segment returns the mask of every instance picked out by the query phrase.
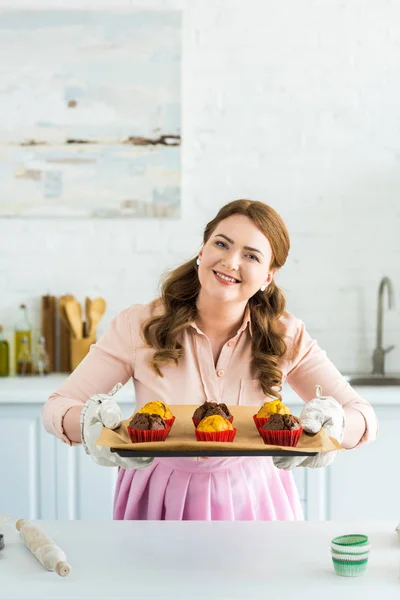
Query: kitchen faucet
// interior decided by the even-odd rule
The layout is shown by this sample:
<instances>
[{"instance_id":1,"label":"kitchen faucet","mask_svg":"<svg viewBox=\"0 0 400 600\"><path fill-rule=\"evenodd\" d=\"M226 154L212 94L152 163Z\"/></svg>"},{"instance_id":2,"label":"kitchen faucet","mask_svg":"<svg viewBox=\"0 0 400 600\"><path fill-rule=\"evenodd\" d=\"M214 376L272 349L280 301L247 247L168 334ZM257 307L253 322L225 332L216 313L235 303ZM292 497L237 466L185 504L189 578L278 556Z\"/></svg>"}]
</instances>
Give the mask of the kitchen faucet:
<instances>
[{"instance_id":1,"label":"kitchen faucet","mask_svg":"<svg viewBox=\"0 0 400 600\"><path fill-rule=\"evenodd\" d=\"M383 297L385 288L387 289L388 297L388 308L391 309L394 307L394 296L392 283L389 277L384 276L380 282L378 293L377 324L377 340L376 347L373 353L373 374L384 376L385 373L384 362L385 355L392 350L396 346L392 345L385 349L383 347Z\"/></svg>"}]
</instances>

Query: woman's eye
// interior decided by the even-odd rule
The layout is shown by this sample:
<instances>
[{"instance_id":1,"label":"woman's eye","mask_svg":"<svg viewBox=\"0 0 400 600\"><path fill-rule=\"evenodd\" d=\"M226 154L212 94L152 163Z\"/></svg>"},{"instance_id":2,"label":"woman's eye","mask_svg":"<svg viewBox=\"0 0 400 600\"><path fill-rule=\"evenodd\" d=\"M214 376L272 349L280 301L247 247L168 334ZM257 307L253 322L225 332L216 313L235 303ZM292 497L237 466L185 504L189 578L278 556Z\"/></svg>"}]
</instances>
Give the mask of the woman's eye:
<instances>
[{"instance_id":1,"label":"woman's eye","mask_svg":"<svg viewBox=\"0 0 400 600\"><path fill-rule=\"evenodd\" d=\"M255 261L259 262L259 260L257 256L250 254L246 256L248 256L253 260L257 260Z\"/></svg>"},{"instance_id":2,"label":"woman's eye","mask_svg":"<svg viewBox=\"0 0 400 600\"><path fill-rule=\"evenodd\" d=\"M227 246L224 242L220 241L216 241L216 245L219 247L221 247L226 248Z\"/></svg>"}]
</instances>

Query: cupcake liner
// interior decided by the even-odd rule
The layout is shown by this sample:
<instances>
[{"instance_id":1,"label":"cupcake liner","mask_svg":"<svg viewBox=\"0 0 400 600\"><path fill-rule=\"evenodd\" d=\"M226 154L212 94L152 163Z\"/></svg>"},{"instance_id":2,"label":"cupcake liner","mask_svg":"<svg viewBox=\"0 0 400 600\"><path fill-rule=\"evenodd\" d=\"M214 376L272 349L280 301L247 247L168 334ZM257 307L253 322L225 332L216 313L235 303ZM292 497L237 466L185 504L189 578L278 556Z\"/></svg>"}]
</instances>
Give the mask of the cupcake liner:
<instances>
[{"instance_id":1,"label":"cupcake liner","mask_svg":"<svg viewBox=\"0 0 400 600\"><path fill-rule=\"evenodd\" d=\"M367 551L362 554L357 555L353 554L343 554L335 552L331 549L331 556L337 560L341 561L350 562L355 562L353 563L359 562L365 560L369 558L369 551Z\"/></svg>"},{"instance_id":2,"label":"cupcake liner","mask_svg":"<svg viewBox=\"0 0 400 600\"><path fill-rule=\"evenodd\" d=\"M265 444L282 446L286 446L295 447L297 444L304 429L300 428L296 430L266 430L260 429L258 430L260 434L263 439Z\"/></svg>"},{"instance_id":3,"label":"cupcake liner","mask_svg":"<svg viewBox=\"0 0 400 600\"><path fill-rule=\"evenodd\" d=\"M337 575L342 576L349 577L353 577L363 575L367 569L368 559L362 561L356 562L341 561L334 558L332 558L334 569Z\"/></svg>"},{"instance_id":4,"label":"cupcake liner","mask_svg":"<svg viewBox=\"0 0 400 600\"><path fill-rule=\"evenodd\" d=\"M257 428L257 429L261 429L267 421L268 421L269 417L257 417L257 415L255 413L253 416L253 419Z\"/></svg>"},{"instance_id":5,"label":"cupcake liner","mask_svg":"<svg viewBox=\"0 0 400 600\"><path fill-rule=\"evenodd\" d=\"M170 431L171 427L166 427L165 429L157 430L140 430L134 429L127 427L132 443L149 442L154 442L165 441Z\"/></svg>"},{"instance_id":6,"label":"cupcake liner","mask_svg":"<svg viewBox=\"0 0 400 600\"><path fill-rule=\"evenodd\" d=\"M344 555L356 556L364 553L369 551L371 547L370 544L351 546L345 546L331 542L331 548L332 552L339 554Z\"/></svg>"},{"instance_id":7,"label":"cupcake liner","mask_svg":"<svg viewBox=\"0 0 400 600\"><path fill-rule=\"evenodd\" d=\"M368 535L360 534L348 534L346 535L338 536L332 539L331 542L332 546L334 544L338 546L342 546L344 550L349 547L356 547L363 546L369 543Z\"/></svg>"},{"instance_id":8,"label":"cupcake liner","mask_svg":"<svg viewBox=\"0 0 400 600\"><path fill-rule=\"evenodd\" d=\"M169 430L172 426L175 420L175 416L171 417L173 418L168 419L164 419L164 420L166 424L168 429L169 427Z\"/></svg>"},{"instance_id":9,"label":"cupcake liner","mask_svg":"<svg viewBox=\"0 0 400 600\"><path fill-rule=\"evenodd\" d=\"M202 420L194 419L192 416L192 420L195 427L197 427L201 421ZM233 422L234 417L232 416L226 419L231 423Z\"/></svg>"},{"instance_id":10,"label":"cupcake liner","mask_svg":"<svg viewBox=\"0 0 400 600\"><path fill-rule=\"evenodd\" d=\"M197 441L204 442L233 442L236 435L237 429L228 430L213 432L205 432L195 429L195 433Z\"/></svg>"}]
</instances>

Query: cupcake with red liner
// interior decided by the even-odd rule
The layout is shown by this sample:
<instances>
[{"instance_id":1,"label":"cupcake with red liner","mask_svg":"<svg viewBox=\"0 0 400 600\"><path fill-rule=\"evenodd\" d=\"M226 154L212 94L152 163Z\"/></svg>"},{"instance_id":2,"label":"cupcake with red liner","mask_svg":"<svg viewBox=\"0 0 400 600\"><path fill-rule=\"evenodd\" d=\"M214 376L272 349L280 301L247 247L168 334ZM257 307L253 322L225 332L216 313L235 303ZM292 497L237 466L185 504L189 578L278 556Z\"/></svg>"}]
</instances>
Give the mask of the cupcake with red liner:
<instances>
[{"instance_id":1,"label":"cupcake with red liner","mask_svg":"<svg viewBox=\"0 0 400 600\"><path fill-rule=\"evenodd\" d=\"M172 413L169 407L164 402L158 401L151 401L143 406L137 413L146 413L154 415L159 415L165 422L168 427L172 427L175 420L175 418Z\"/></svg>"},{"instance_id":2,"label":"cupcake with red liner","mask_svg":"<svg viewBox=\"0 0 400 600\"><path fill-rule=\"evenodd\" d=\"M269 419L270 415L275 414L291 414L290 410L280 399L276 399L264 403L257 413L258 414L253 415L253 419L257 428L257 429L262 428Z\"/></svg>"},{"instance_id":3,"label":"cupcake with red liner","mask_svg":"<svg viewBox=\"0 0 400 600\"><path fill-rule=\"evenodd\" d=\"M166 425L165 421L158 414L142 413L135 413L127 428L132 442L134 443L145 442L152 442L165 441L170 431L171 427Z\"/></svg>"},{"instance_id":4,"label":"cupcake with red liner","mask_svg":"<svg viewBox=\"0 0 400 600\"><path fill-rule=\"evenodd\" d=\"M233 422L233 416L225 403L210 402L206 401L194 411L192 418L193 422L196 428L202 420L207 417L212 416L220 416L226 419L231 423Z\"/></svg>"},{"instance_id":5,"label":"cupcake with red liner","mask_svg":"<svg viewBox=\"0 0 400 600\"><path fill-rule=\"evenodd\" d=\"M298 418L294 415L280 414L275 413L271 415L263 427L258 430L263 439L266 444L282 446L289 446L294 447L296 446L303 431Z\"/></svg>"},{"instance_id":6,"label":"cupcake with red liner","mask_svg":"<svg viewBox=\"0 0 400 600\"><path fill-rule=\"evenodd\" d=\"M197 441L226 442L232 442L234 439L237 431L233 426L229 420L219 415L212 415L201 420L195 431Z\"/></svg>"}]
</instances>

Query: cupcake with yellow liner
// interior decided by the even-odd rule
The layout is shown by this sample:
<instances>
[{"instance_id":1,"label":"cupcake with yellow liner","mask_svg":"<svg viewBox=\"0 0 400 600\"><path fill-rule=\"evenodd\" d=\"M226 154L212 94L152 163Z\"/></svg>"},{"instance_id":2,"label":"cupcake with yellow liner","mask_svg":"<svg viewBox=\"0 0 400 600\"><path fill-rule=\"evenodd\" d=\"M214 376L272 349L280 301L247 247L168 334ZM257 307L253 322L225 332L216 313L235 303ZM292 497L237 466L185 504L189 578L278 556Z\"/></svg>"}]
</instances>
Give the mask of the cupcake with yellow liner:
<instances>
[{"instance_id":1,"label":"cupcake with yellow liner","mask_svg":"<svg viewBox=\"0 0 400 600\"><path fill-rule=\"evenodd\" d=\"M290 409L279 399L276 399L271 401L265 402L263 405L255 415L253 415L253 419L256 425L257 429L262 428L267 421L271 414L285 414L290 415L291 413Z\"/></svg>"},{"instance_id":2,"label":"cupcake with yellow liner","mask_svg":"<svg viewBox=\"0 0 400 600\"><path fill-rule=\"evenodd\" d=\"M143 406L137 413L145 413L159 415L165 422L168 427L172 427L175 420L175 418L172 413L168 406L164 403L160 401L151 401Z\"/></svg>"},{"instance_id":3,"label":"cupcake with yellow liner","mask_svg":"<svg viewBox=\"0 0 400 600\"><path fill-rule=\"evenodd\" d=\"M265 444L283 446L295 447L297 444L303 431L299 421L299 418L294 415L282 414L275 413L270 415L263 427L258 429L260 434L263 439Z\"/></svg>"},{"instance_id":4,"label":"cupcake with yellow liner","mask_svg":"<svg viewBox=\"0 0 400 600\"><path fill-rule=\"evenodd\" d=\"M167 425L163 418L156 414L152 414L143 412L138 412L132 418L127 428L130 438L133 443L146 442L152 442L165 441L170 431L171 427Z\"/></svg>"},{"instance_id":5,"label":"cupcake with yellow liner","mask_svg":"<svg viewBox=\"0 0 400 600\"><path fill-rule=\"evenodd\" d=\"M219 415L211 415L201 420L195 431L197 441L226 442L232 442L234 439L237 431L230 422L229 420Z\"/></svg>"},{"instance_id":6,"label":"cupcake with yellow liner","mask_svg":"<svg viewBox=\"0 0 400 600\"><path fill-rule=\"evenodd\" d=\"M210 401L206 401L193 412L192 420L196 428L202 420L206 417L218 415L227 419L232 423L234 418L230 411L228 407L225 403L219 403Z\"/></svg>"}]
</instances>

